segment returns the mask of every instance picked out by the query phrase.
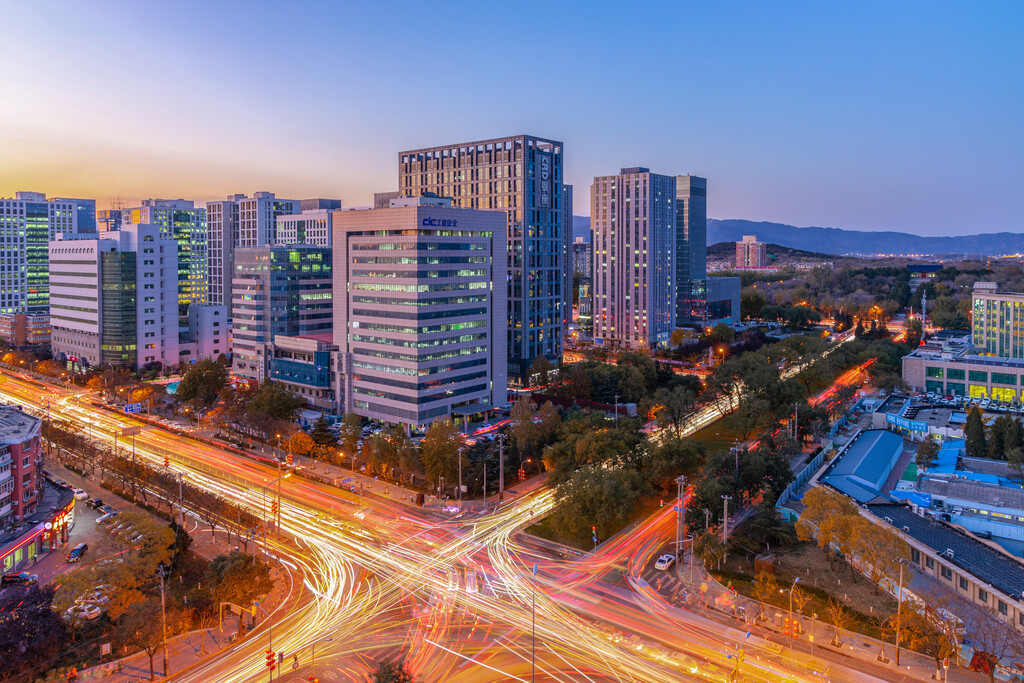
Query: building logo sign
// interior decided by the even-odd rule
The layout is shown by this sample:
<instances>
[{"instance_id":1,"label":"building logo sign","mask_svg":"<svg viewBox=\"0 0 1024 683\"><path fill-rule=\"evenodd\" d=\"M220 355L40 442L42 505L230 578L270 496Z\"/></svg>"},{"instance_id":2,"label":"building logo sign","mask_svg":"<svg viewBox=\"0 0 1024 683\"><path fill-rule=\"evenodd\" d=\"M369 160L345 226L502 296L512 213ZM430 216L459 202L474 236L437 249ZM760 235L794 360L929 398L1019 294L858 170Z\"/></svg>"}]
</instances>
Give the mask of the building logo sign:
<instances>
[{"instance_id":1,"label":"building logo sign","mask_svg":"<svg viewBox=\"0 0 1024 683\"><path fill-rule=\"evenodd\" d=\"M924 432L928 432L928 424L923 421L911 420L904 417L889 413L885 415L887 423L891 424L899 428L911 431Z\"/></svg>"},{"instance_id":2,"label":"building logo sign","mask_svg":"<svg viewBox=\"0 0 1024 683\"><path fill-rule=\"evenodd\" d=\"M422 218L422 226L446 227L450 227L452 228L457 227L457 220L453 219Z\"/></svg>"},{"instance_id":3,"label":"building logo sign","mask_svg":"<svg viewBox=\"0 0 1024 683\"><path fill-rule=\"evenodd\" d=\"M544 153L538 153L539 173L539 206L543 208L551 208L552 204L551 198L552 190L552 160L551 155Z\"/></svg>"}]
</instances>

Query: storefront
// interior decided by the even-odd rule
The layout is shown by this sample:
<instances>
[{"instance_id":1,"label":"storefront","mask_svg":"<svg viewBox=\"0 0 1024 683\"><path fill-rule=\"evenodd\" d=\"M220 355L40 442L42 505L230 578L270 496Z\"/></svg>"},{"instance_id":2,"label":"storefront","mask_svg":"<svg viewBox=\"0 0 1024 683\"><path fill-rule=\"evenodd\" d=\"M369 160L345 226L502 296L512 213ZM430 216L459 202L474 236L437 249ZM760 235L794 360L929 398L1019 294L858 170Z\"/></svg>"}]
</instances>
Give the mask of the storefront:
<instances>
[{"instance_id":1,"label":"storefront","mask_svg":"<svg viewBox=\"0 0 1024 683\"><path fill-rule=\"evenodd\" d=\"M72 496L63 507L50 514L48 519L38 522L18 536L9 538L0 548L0 568L4 575L20 571L40 554L49 552L67 545L70 531L74 523L74 509L75 501Z\"/></svg>"}]
</instances>

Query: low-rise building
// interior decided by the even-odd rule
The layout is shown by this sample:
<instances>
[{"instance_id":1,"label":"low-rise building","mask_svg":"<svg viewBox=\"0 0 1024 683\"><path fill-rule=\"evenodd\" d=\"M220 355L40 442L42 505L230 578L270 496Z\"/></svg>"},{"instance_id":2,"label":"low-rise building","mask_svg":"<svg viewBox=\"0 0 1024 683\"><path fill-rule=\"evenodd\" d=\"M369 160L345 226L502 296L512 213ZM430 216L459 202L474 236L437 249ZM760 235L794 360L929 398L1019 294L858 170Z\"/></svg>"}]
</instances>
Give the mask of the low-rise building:
<instances>
[{"instance_id":1,"label":"low-rise building","mask_svg":"<svg viewBox=\"0 0 1024 683\"><path fill-rule=\"evenodd\" d=\"M21 523L35 512L39 502L42 486L43 453L41 445L41 420L22 411L19 406L0 405L0 526L9 526L15 523Z\"/></svg>"},{"instance_id":2,"label":"low-rise building","mask_svg":"<svg viewBox=\"0 0 1024 683\"><path fill-rule=\"evenodd\" d=\"M325 411L332 412L337 409L331 375L331 357L336 348L332 342L333 332L297 336L278 335L274 339L270 353L270 378L274 381L283 384L289 391L305 400L308 406Z\"/></svg>"},{"instance_id":3,"label":"low-rise building","mask_svg":"<svg viewBox=\"0 0 1024 683\"><path fill-rule=\"evenodd\" d=\"M51 340L50 314L44 313L6 313L0 315L0 338L12 347L19 348L48 345Z\"/></svg>"}]
</instances>

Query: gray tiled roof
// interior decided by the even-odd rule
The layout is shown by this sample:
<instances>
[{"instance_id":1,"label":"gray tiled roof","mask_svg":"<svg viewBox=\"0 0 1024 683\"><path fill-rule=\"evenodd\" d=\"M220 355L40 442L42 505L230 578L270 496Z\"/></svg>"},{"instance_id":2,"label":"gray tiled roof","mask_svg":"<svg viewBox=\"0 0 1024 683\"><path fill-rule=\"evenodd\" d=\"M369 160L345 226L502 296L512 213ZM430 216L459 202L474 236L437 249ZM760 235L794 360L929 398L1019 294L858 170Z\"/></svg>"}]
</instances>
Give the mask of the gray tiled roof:
<instances>
[{"instance_id":1,"label":"gray tiled roof","mask_svg":"<svg viewBox=\"0 0 1024 683\"><path fill-rule=\"evenodd\" d=\"M893 526L940 554L945 553L947 549L953 551L953 558L946 557L943 561L957 566L1015 599L1021 604L1024 591L1024 564L959 531L938 522L921 517L905 507L891 504L867 505L872 513L881 519L889 518Z\"/></svg>"}]
</instances>

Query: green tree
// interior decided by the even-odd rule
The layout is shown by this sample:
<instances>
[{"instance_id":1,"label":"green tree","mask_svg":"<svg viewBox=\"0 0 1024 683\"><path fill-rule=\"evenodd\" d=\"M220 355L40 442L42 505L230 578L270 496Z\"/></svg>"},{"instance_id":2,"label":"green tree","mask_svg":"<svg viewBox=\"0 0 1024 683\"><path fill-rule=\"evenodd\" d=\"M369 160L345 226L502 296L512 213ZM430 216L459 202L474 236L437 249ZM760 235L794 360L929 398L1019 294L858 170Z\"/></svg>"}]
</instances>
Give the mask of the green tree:
<instances>
[{"instance_id":1,"label":"green tree","mask_svg":"<svg viewBox=\"0 0 1024 683\"><path fill-rule=\"evenodd\" d=\"M204 359L192 365L182 379L176 392L176 397L181 401L188 401L197 398L204 406L211 406L217 399L219 394L227 383L229 378L228 369L223 365L211 359Z\"/></svg>"},{"instance_id":2,"label":"green tree","mask_svg":"<svg viewBox=\"0 0 1024 683\"><path fill-rule=\"evenodd\" d=\"M1007 460L1010 467L1016 470L1019 479L1024 483L1024 449L1019 447L1007 451Z\"/></svg>"},{"instance_id":3,"label":"green tree","mask_svg":"<svg viewBox=\"0 0 1024 683\"><path fill-rule=\"evenodd\" d=\"M354 413L345 413L342 418L342 426L340 432L340 446L342 451L345 456L350 457L356 455L359 447L361 422L361 418Z\"/></svg>"},{"instance_id":4,"label":"green tree","mask_svg":"<svg viewBox=\"0 0 1024 683\"><path fill-rule=\"evenodd\" d=\"M716 565L725 557L726 550L726 546L719 534L711 531L703 531L694 539L694 552L696 556L700 558L705 567Z\"/></svg>"},{"instance_id":5,"label":"green tree","mask_svg":"<svg viewBox=\"0 0 1024 683\"><path fill-rule=\"evenodd\" d=\"M416 678L409 669L407 665L404 661L394 660L386 660L378 663L374 670L370 674L367 679L368 683L416 683Z\"/></svg>"},{"instance_id":6,"label":"green tree","mask_svg":"<svg viewBox=\"0 0 1024 683\"><path fill-rule=\"evenodd\" d=\"M533 420L535 407L528 397L523 396L518 399L513 406L510 415L511 424L509 429L512 444L519 453L525 456L533 455L535 444L539 443L539 425Z\"/></svg>"},{"instance_id":7,"label":"green tree","mask_svg":"<svg viewBox=\"0 0 1024 683\"><path fill-rule=\"evenodd\" d=\"M273 586L269 565L260 559L236 550L229 553L219 555L212 560L206 569L206 580L219 601L231 602L246 608L253 600L269 593Z\"/></svg>"},{"instance_id":8,"label":"green tree","mask_svg":"<svg viewBox=\"0 0 1024 683\"><path fill-rule=\"evenodd\" d=\"M338 446L338 439L331 430L330 426L325 417L321 415L314 424L309 436L316 445L316 451L321 459L331 458Z\"/></svg>"},{"instance_id":9,"label":"green tree","mask_svg":"<svg viewBox=\"0 0 1024 683\"><path fill-rule=\"evenodd\" d=\"M987 452L987 443L980 409L975 405L968 413L965 428L966 445L965 446L966 456L971 457L982 458L986 456Z\"/></svg>"},{"instance_id":10,"label":"green tree","mask_svg":"<svg viewBox=\"0 0 1024 683\"><path fill-rule=\"evenodd\" d=\"M596 527L599 540L606 539L623 527L632 515L642 496L650 490L642 474L628 467L612 469L588 467L575 473L557 486L555 496L558 503L552 518L555 529L564 537L573 539L582 546L590 540L592 526Z\"/></svg>"},{"instance_id":11,"label":"green tree","mask_svg":"<svg viewBox=\"0 0 1024 683\"><path fill-rule=\"evenodd\" d=\"M686 419L694 410L697 396L688 388L680 385L672 388L659 388L653 398L656 407L656 418L661 428L670 428L677 438L681 435L681 431L685 425Z\"/></svg>"},{"instance_id":12,"label":"green tree","mask_svg":"<svg viewBox=\"0 0 1024 683\"><path fill-rule=\"evenodd\" d=\"M246 403L244 408L247 415L257 420L264 419L290 421L305 404L304 400L290 392L281 384L269 380L260 384L251 395Z\"/></svg>"},{"instance_id":13,"label":"green tree","mask_svg":"<svg viewBox=\"0 0 1024 683\"><path fill-rule=\"evenodd\" d=\"M462 456L464 471L468 466L468 460L459 453L465 448L460 433L454 422L449 417L438 417L430 426L420 444L420 457L428 479L433 487L438 484L439 478L443 477L448 485L457 483L459 459Z\"/></svg>"},{"instance_id":14,"label":"green tree","mask_svg":"<svg viewBox=\"0 0 1024 683\"><path fill-rule=\"evenodd\" d=\"M540 385L546 387L550 382L550 374L555 369L550 360L545 355L541 354L535 358L530 368L530 374L531 380L535 381Z\"/></svg>"},{"instance_id":15,"label":"green tree","mask_svg":"<svg viewBox=\"0 0 1024 683\"><path fill-rule=\"evenodd\" d=\"M927 438L919 444L916 451L915 461L919 469L926 469L934 462L938 455L939 447L936 441L930 438Z\"/></svg>"}]
</instances>

